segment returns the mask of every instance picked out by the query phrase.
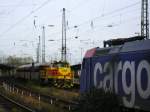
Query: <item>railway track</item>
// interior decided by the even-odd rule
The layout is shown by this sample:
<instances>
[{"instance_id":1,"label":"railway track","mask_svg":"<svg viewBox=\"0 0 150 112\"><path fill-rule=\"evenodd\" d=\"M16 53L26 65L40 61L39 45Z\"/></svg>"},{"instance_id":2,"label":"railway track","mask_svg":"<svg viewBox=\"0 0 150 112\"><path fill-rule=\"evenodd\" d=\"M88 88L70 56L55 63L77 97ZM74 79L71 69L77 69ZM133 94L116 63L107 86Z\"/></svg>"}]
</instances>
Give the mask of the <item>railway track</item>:
<instances>
[{"instance_id":1,"label":"railway track","mask_svg":"<svg viewBox=\"0 0 150 112\"><path fill-rule=\"evenodd\" d=\"M21 92L19 93L21 94L23 93L25 95L34 97L34 98L39 100L42 101L46 102L50 104L55 104L53 105L59 106L59 107L69 111L75 110L75 109L78 105L78 103L74 101L70 101L58 98L58 97L47 95L45 95L29 88L21 86L21 85L9 83L7 82L5 83L13 87L13 91Z\"/></svg>"},{"instance_id":2,"label":"railway track","mask_svg":"<svg viewBox=\"0 0 150 112\"><path fill-rule=\"evenodd\" d=\"M15 101L0 93L0 104L3 109L3 111L10 112L12 112L14 109L18 111L17 112L21 111L22 112L36 112L34 110L30 109L30 108L23 105Z\"/></svg>"}]
</instances>

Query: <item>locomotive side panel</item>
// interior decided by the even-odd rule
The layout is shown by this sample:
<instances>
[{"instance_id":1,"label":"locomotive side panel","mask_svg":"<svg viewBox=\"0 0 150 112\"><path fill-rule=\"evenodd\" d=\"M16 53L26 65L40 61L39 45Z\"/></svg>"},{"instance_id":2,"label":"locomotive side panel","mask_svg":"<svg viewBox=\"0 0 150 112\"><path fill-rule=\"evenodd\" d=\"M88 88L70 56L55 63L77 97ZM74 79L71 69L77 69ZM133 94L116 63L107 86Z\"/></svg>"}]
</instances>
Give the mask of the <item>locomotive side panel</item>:
<instances>
[{"instance_id":1,"label":"locomotive side panel","mask_svg":"<svg viewBox=\"0 0 150 112\"><path fill-rule=\"evenodd\" d=\"M146 110L150 111L149 105L150 105L150 55L150 51L146 50L148 51L144 51L132 52L115 54L102 56L97 57L85 58L83 62L82 67L80 82L80 88L81 92L84 92L88 90L93 87L99 88L103 88L106 91L112 91L116 93L117 95L121 96L121 102L125 107L134 108L141 108L142 110Z\"/></svg>"}]
</instances>

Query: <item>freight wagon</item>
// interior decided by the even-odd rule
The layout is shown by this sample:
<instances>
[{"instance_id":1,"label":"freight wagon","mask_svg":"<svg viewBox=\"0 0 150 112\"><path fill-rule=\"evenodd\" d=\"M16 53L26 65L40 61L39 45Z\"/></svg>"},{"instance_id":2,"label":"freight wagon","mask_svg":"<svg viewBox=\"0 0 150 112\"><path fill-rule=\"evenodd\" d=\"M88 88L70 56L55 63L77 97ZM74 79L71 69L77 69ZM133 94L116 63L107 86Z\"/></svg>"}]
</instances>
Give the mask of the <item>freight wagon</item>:
<instances>
[{"instance_id":1,"label":"freight wagon","mask_svg":"<svg viewBox=\"0 0 150 112\"><path fill-rule=\"evenodd\" d=\"M100 88L104 89L105 92L109 91L113 92L119 96L120 100L120 105L124 106L124 107L150 111L150 41L149 39L145 40L144 37L143 37L137 36L139 37L135 37L124 39L119 39L109 40L104 42L104 48L94 48L87 51L83 60L80 81L80 91L83 93L89 90L94 87L96 88Z\"/></svg>"},{"instance_id":2,"label":"freight wagon","mask_svg":"<svg viewBox=\"0 0 150 112\"><path fill-rule=\"evenodd\" d=\"M20 78L28 80L35 80L42 81L47 79L45 77L45 79L42 77L46 75L45 69L46 71L46 68L50 65L45 64L41 64L37 63L36 64L32 63L32 64L23 65L17 68L15 76L16 78Z\"/></svg>"}]
</instances>

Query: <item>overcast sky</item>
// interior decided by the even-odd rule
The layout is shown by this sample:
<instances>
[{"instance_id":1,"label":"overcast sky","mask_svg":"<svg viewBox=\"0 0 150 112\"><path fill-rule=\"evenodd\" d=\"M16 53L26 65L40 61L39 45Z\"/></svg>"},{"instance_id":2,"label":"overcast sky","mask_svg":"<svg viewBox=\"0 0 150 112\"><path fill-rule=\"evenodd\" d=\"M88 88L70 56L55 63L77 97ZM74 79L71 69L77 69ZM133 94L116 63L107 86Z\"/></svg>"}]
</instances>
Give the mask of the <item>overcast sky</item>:
<instances>
[{"instance_id":1,"label":"overcast sky","mask_svg":"<svg viewBox=\"0 0 150 112\"><path fill-rule=\"evenodd\" d=\"M38 36L41 35L42 31L41 27L44 25L46 26L46 60L55 59L60 59L61 39L61 31L62 25L61 27L62 17L62 8L66 8L66 20L68 21L67 30L67 44L68 60L74 63L79 63L84 54L87 49L95 47L103 47L102 41L114 38L124 38L133 36L137 35L140 31L140 26L141 4L141 0L0 0L0 51L1 55L31 56L35 59L36 55L36 51L38 40ZM54 25L54 27L48 27L48 25ZM56 40L54 41L47 41L49 40ZM73 26L77 26L76 28Z\"/></svg>"}]
</instances>

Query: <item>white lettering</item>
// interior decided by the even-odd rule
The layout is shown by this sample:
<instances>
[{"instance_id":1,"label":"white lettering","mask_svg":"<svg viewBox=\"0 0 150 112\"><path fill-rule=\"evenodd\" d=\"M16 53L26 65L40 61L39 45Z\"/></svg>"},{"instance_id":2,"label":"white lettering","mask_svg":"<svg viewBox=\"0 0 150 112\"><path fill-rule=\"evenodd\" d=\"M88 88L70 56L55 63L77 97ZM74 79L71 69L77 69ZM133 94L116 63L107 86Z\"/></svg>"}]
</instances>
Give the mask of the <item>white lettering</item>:
<instances>
[{"instance_id":1,"label":"white lettering","mask_svg":"<svg viewBox=\"0 0 150 112\"><path fill-rule=\"evenodd\" d=\"M104 84L103 87L106 92L108 91L112 91L113 87L113 72L112 68L111 63L107 63L109 62L105 63L104 68L104 73L107 73L105 74L106 76L104 78L104 82L103 80ZM107 82L109 84L107 88Z\"/></svg>"},{"instance_id":2,"label":"white lettering","mask_svg":"<svg viewBox=\"0 0 150 112\"><path fill-rule=\"evenodd\" d=\"M109 62L104 63L104 68L100 62L96 63L94 69L94 86L98 88L103 88L106 92L109 91L115 90L115 93L119 94L119 89L123 90L124 94L124 96L122 96L123 102L123 104L127 107L133 107L135 103L135 92L137 91L139 95L142 99L148 99L150 96L150 66L149 62L145 60L142 60L138 63L137 68L136 70L135 67L135 61L125 61L124 63L121 61L117 63L113 64ZM145 85L143 86L146 86L144 90L142 87L142 74L145 75L147 75L147 81ZM144 74L143 74L142 70L143 71L144 70L148 73ZM122 83L122 85L118 85L118 81L119 82ZM122 82L119 81L121 81L121 76L122 78ZM128 82L129 80L130 77L130 82ZM113 89L113 85L114 83L114 87ZM137 85L137 89L136 87Z\"/></svg>"},{"instance_id":3,"label":"white lettering","mask_svg":"<svg viewBox=\"0 0 150 112\"><path fill-rule=\"evenodd\" d=\"M149 63L145 60L144 60L142 61L141 61L138 67L137 72L137 89L139 93L139 94L142 98L147 99L150 95L150 67ZM147 72L147 78L148 76L147 81L148 79L147 83L147 87L146 90L143 90L142 87L141 79L142 75L141 77L142 74L141 73L144 68ZM144 75L146 75L145 73Z\"/></svg>"},{"instance_id":4,"label":"white lettering","mask_svg":"<svg viewBox=\"0 0 150 112\"><path fill-rule=\"evenodd\" d=\"M102 66L100 63L98 63L95 65L94 72L94 86L100 88L102 88L103 82L101 80L98 85L97 81L97 72L99 71L101 75L103 73Z\"/></svg>"},{"instance_id":5,"label":"white lettering","mask_svg":"<svg viewBox=\"0 0 150 112\"><path fill-rule=\"evenodd\" d=\"M115 93L118 93L118 81L119 71L123 70L122 69L122 62L120 60L119 64L115 64L115 75L114 73L115 80L114 78L115 82L114 80L115 89Z\"/></svg>"},{"instance_id":6,"label":"white lettering","mask_svg":"<svg viewBox=\"0 0 150 112\"><path fill-rule=\"evenodd\" d=\"M126 97L123 97L123 101L125 105L125 106L129 107L133 107L135 100L135 63L133 62L130 63L129 61L126 61L123 66L122 75L122 81L123 89L125 93L125 94L130 95L131 94L130 102L129 99L128 101ZM131 81L129 87L127 84L126 78L127 74L126 73L128 69L130 71Z\"/></svg>"}]
</instances>

